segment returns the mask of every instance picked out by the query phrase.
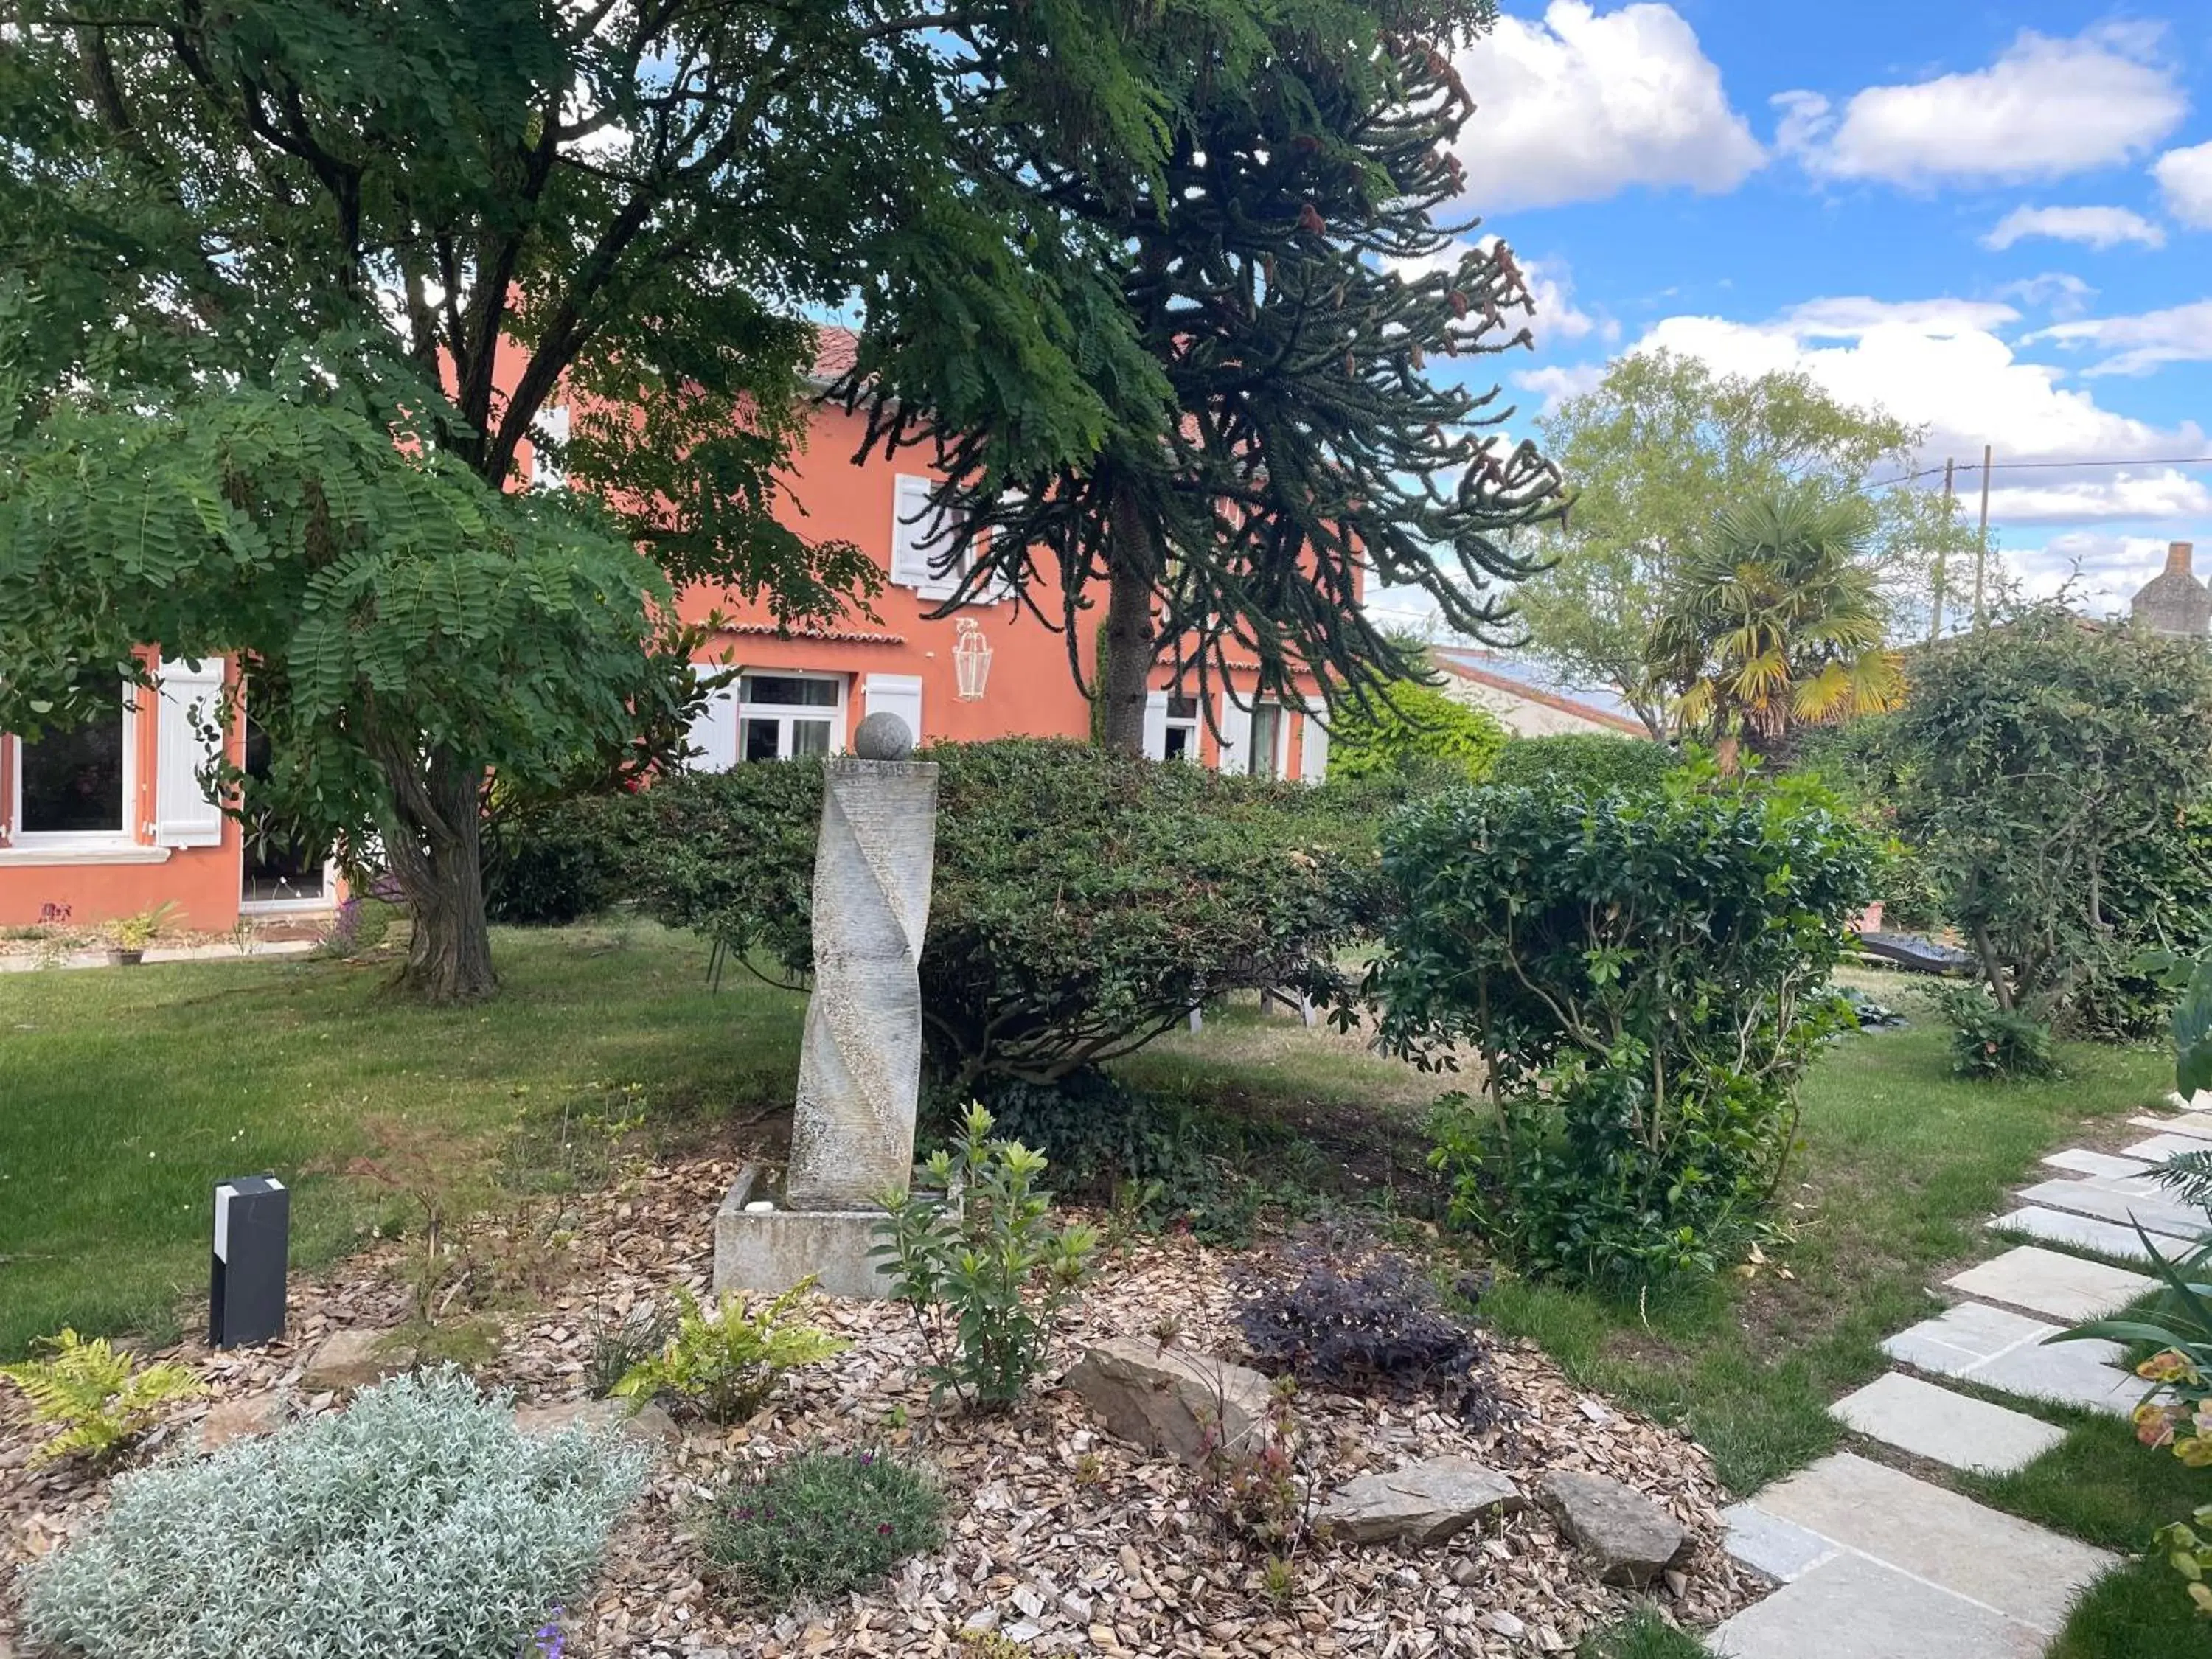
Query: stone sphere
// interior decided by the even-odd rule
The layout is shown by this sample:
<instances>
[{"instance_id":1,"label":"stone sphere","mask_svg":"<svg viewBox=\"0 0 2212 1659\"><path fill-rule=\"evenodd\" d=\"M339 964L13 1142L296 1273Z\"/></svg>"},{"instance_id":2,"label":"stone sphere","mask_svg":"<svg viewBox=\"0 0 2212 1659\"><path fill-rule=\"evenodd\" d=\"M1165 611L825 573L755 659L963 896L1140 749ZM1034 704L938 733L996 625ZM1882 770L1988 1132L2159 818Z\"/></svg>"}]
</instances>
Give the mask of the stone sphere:
<instances>
[{"instance_id":1,"label":"stone sphere","mask_svg":"<svg viewBox=\"0 0 2212 1659\"><path fill-rule=\"evenodd\" d=\"M879 711L863 719L854 732L853 750L859 758L878 761L901 761L908 758L914 750L914 735L902 716L889 711Z\"/></svg>"}]
</instances>

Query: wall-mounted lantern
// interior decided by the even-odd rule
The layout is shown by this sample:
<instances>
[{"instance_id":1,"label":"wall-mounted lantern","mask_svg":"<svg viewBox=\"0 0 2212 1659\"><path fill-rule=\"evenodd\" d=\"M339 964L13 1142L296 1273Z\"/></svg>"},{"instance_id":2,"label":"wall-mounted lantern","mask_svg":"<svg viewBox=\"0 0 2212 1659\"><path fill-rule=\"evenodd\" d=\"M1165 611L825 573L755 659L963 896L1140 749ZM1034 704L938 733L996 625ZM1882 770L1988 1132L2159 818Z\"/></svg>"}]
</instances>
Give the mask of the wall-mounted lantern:
<instances>
[{"instance_id":1,"label":"wall-mounted lantern","mask_svg":"<svg viewBox=\"0 0 2212 1659\"><path fill-rule=\"evenodd\" d=\"M958 701L975 702L983 699L994 652L986 641L980 624L971 618L960 618L957 624L957 638L952 649Z\"/></svg>"}]
</instances>

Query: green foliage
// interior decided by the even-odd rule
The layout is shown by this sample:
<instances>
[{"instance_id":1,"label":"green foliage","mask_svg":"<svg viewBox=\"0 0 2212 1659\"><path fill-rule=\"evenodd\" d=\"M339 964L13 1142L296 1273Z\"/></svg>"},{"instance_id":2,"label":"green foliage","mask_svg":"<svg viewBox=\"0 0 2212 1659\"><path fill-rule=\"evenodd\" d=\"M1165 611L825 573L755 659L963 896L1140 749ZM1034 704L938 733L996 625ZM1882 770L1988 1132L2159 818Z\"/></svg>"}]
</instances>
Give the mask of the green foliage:
<instances>
[{"instance_id":1,"label":"green foliage","mask_svg":"<svg viewBox=\"0 0 2212 1659\"><path fill-rule=\"evenodd\" d=\"M1534 568L1512 532L1558 512L1559 476L1529 443L1505 441L1504 409L1443 362L1525 347L1536 302L1510 248L1468 238L1457 204L1482 198L1452 153L1474 108L1449 53L1494 21L1492 0L1302 0L1206 20L1176 6L1142 30L1164 90L1162 164L1142 179L1102 178L1044 129L1004 130L1006 165L1048 194L1056 215L1041 274L1054 281L1065 263L1097 276L1082 335L1085 375L1107 416L1096 451L1053 467L1024 469L1000 462L1018 422L946 399L975 375L957 361L915 375L899 360L910 335L870 342L852 380L884 442L936 441L949 477L939 497L965 520L938 556L947 565L972 552L969 592L998 582L1021 587L1075 638L1086 585L1112 583L1103 732L1115 747L1138 747L1149 667L1158 645L1171 639L1202 692L1226 682L1229 662L1256 663L1259 690L1294 708L1313 699L1315 681L1357 698L1402 678L1401 652L1352 598L1362 586L1419 586L1459 632L1497 635L1509 611L1505 587Z\"/></svg>"},{"instance_id":2,"label":"green foliage","mask_svg":"<svg viewBox=\"0 0 2212 1659\"><path fill-rule=\"evenodd\" d=\"M1457 701L1435 687L1407 682L1377 695L1364 708L1347 704L1339 712L1328 756L1332 775L1352 779L1428 772L1463 781L1484 778L1509 740L1504 726L1486 711Z\"/></svg>"},{"instance_id":3,"label":"green foliage","mask_svg":"<svg viewBox=\"0 0 2212 1659\"><path fill-rule=\"evenodd\" d=\"M1455 1218L1492 1235L1530 1271L1602 1279L1711 1272L1752 1239L1781 1175L1794 1133L1796 1082L1841 1013L1826 981L1844 947L1844 920L1864 903L1874 849L1826 795L1805 785L1718 779L1707 770L1682 773L1656 794L1591 798L1569 786L1477 787L1410 810L1386 832L1383 866L1400 902L1368 983L1384 1005L1383 1036L1426 1065L1455 1066L1455 1048L1471 1048L1484 1066L1484 1103L1455 1094L1439 1103L1434 1163L1453 1179Z\"/></svg>"},{"instance_id":4,"label":"green foliage","mask_svg":"<svg viewBox=\"0 0 2212 1659\"><path fill-rule=\"evenodd\" d=\"M1724 507L1666 583L1652 636L1650 663L1658 682L1676 696L1675 715L1686 730L1714 736L1729 754L1739 740L1778 748L1793 726L1822 724L1886 711L1903 696L1900 656L1885 647L1887 612L1869 554L1875 514L1864 499L1813 480Z\"/></svg>"},{"instance_id":5,"label":"green foliage","mask_svg":"<svg viewBox=\"0 0 2212 1659\"><path fill-rule=\"evenodd\" d=\"M1569 400L1538 423L1542 440L1574 491L1571 514L1544 533L1545 550L1558 561L1517 591L1517 606L1535 653L1574 679L1613 685L1656 732L1664 727L1663 701L1650 653L1650 623L1668 588L1723 505L1755 500L1803 478L1817 478L1831 495L1867 501L1876 514L1875 560L1888 580L1925 591L1927 560L1958 539L1922 490L1909 485L1881 491L1875 480L1914 471L1919 431L1879 410L1838 403L1802 373L1777 371L1759 376L1717 375L1698 359L1665 352L1635 352L1615 360L1599 386Z\"/></svg>"},{"instance_id":6,"label":"green foliage","mask_svg":"<svg viewBox=\"0 0 2212 1659\"><path fill-rule=\"evenodd\" d=\"M1370 924L1374 828L1338 793L1167 765L1071 742L1019 738L927 750L940 768L936 860L921 966L925 1054L932 1075L957 1091L1000 1079L1047 1083L1137 1048L1184 1020L1188 1011L1231 990L1266 986L1329 997L1340 983L1333 957ZM670 781L640 795L628 885L662 921L706 932L742 959L759 952L795 975L811 968L809 902L821 805L820 763L798 761Z\"/></svg>"},{"instance_id":7,"label":"green foliage","mask_svg":"<svg viewBox=\"0 0 2212 1659\"><path fill-rule=\"evenodd\" d=\"M687 1287L678 1285L672 1292L678 1313L675 1332L659 1353L632 1365L610 1391L611 1396L644 1403L667 1394L713 1423L740 1423L760 1409L787 1371L833 1357L851 1346L850 1341L793 1319L793 1311L813 1289L809 1278L760 1308L749 1310L737 1291L724 1291L715 1309L707 1310Z\"/></svg>"},{"instance_id":8,"label":"green foliage","mask_svg":"<svg viewBox=\"0 0 2212 1659\"><path fill-rule=\"evenodd\" d=\"M938 1548L943 1541L944 1498L927 1476L886 1454L813 1450L783 1461L763 1473L739 1480L716 1497L703 1533L708 1562L746 1601L765 1607L783 1607L803 1597L823 1603L876 1586L902 1559Z\"/></svg>"},{"instance_id":9,"label":"green foliage","mask_svg":"<svg viewBox=\"0 0 2212 1659\"><path fill-rule=\"evenodd\" d=\"M1565 733L1545 737L1516 738L1508 743L1490 767L1488 781L1544 788L1564 787L1590 794L1655 791L1680 763L1677 755L1664 744L1641 738L1593 733Z\"/></svg>"},{"instance_id":10,"label":"green foliage","mask_svg":"<svg viewBox=\"0 0 2212 1659\"><path fill-rule=\"evenodd\" d=\"M1983 987L1947 983L1932 992L1941 1017L1952 1026L1951 1048L1954 1071L1960 1075L1988 1080L2033 1079L2057 1075L2051 1026L2021 1012L2000 1008Z\"/></svg>"},{"instance_id":11,"label":"green foliage","mask_svg":"<svg viewBox=\"0 0 2212 1659\"><path fill-rule=\"evenodd\" d=\"M188 1368L167 1361L138 1368L128 1354L114 1350L105 1338L83 1339L72 1328L43 1342L49 1357L0 1368L0 1373L23 1392L37 1423L59 1425L61 1431L33 1450L34 1464L75 1455L101 1462L158 1422L165 1405L206 1392Z\"/></svg>"},{"instance_id":12,"label":"green foliage","mask_svg":"<svg viewBox=\"0 0 2212 1659\"><path fill-rule=\"evenodd\" d=\"M677 1333L678 1322L675 1314L650 1302L638 1304L628 1316L595 1328L586 1375L593 1398L609 1398L634 1370L663 1352Z\"/></svg>"},{"instance_id":13,"label":"green foliage","mask_svg":"<svg viewBox=\"0 0 2212 1659\"><path fill-rule=\"evenodd\" d=\"M507 1400L485 1397L452 1370L364 1389L348 1409L228 1444L204 1460L179 1459L117 1480L107 1511L90 1530L33 1566L25 1585L22 1620L34 1644L100 1659L226 1659L246 1651L331 1659L380 1651L447 1659L515 1653L554 1608L585 1591L611 1531L644 1482L645 1453L581 1430L536 1437L517 1431Z\"/></svg>"},{"instance_id":14,"label":"green foliage","mask_svg":"<svg viewBox=\"0 0 2212 1659\"><path fill-rule=\"evenodd\" d=\"M2201 1615L2212 1619L2212 1504L2197 1509L2193 1524L2176 1522L2161 1529L2154 1539L2154 1547L2185 1580L2189 1597Z\"/></svg>"},{"instance_id":15,"label":"green foliage","mask_svg":"<svg viewBox=\"0 0 2212 1659\"><path fill-rule=\"evenodd\" d=\"M993 1117L980 1104L970 1108L960 1138L923 1166L927 1181L933 1189L885 1195L889 1219L878 1224L875 1255L893 1275L895 1296L912 1307L933 1358L926 1370L938 1393L951 1392L983 1408L1005 1409L1014 1404L1049 1364L1051 1343L1059 1316L1090 1273L1099 1236L1089 1224L1052 1225L1050 1196L1036 1188L1047 1160L1017 1142L990 1139Z\"/></svg>"},{"instance_id":16,"label":"green foliage","mask_svg":"<svg viewBox=\"0 0 2212 1659\"><path fill-rule=\"evenodd\" d=\"M2148 946L2192 954L2212 939L2212 859L2194 806L2212 786L2212 750L2201 736L2212 724L2212 659L2193 641L2165 639L2130 627L2090 627L2063 607L2048 606L1941 646L1918 663L1896 730L1902 790L1897 829L1938 879L1946 910L1976 950L1999 1005L2051 1022L2062 1035L2145 1036L2164 1024L2167 994L2136 963Z\"/></svg>"},{"instance_id":17,"label":"green foliage","mask_svg":"<svg viewBox=\"0 0 2212 1659\"><path fill-rule=\"evenodd\" d=\"M2199 1091L2212 1087L2212 957L2196 962L2172 1017L2172 1031L2176 1071L2175 1090L2185 1098L2193 1098Z\"/></svg>"},{"instance_id":18,"label":"green foliage","mask_svg":"<svg viewBox=\"0 0 2212 1659\"><path fill-rule=\"evenodd\" d=\"M495 923L526 926L562 926L597 914L612 902L620 890L623 830L629 822L625 802L621 796L589 793L516 810L486 826L486 915Z\"/></svg>"}]
</instances>

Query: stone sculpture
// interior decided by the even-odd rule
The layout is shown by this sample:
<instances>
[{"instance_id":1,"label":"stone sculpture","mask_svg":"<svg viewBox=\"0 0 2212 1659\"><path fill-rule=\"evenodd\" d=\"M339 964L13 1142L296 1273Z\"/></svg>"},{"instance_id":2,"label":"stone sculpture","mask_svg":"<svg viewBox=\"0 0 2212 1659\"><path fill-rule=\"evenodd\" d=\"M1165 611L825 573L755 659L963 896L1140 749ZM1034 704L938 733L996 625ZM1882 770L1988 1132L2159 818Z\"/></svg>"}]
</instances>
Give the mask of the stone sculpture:
<instances>
[{"instance_id":1,"label":"stone sculpture","mask_svg":"<svg viewBox=\"0 0 2212 1659\"><path fill-rule=\"evenodd\" d=\"M752 1167L742 1171L717 1218L714 1285L778 1292L811 1273L830 1294L881 1296L887 1285L870 1252L884 1195L905 1192L911 1178L922 1042L918 967L927 924L933 855L938 768L908 759L913 738L896 714L871 714L855 733L855 754L826 762L823 810L811 896L815 981L805 1023L788 1173L779 1200Z\"/></svg>"}]
</instances>

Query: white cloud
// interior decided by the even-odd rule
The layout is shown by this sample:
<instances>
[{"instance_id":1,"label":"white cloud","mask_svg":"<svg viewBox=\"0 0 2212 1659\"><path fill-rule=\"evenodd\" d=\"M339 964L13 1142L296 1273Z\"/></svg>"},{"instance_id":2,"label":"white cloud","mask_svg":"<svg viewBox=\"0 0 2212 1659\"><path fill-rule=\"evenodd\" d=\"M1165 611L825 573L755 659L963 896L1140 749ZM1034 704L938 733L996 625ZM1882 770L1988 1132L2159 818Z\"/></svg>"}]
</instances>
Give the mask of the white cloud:
<instances>
[{"instance_id":1,"label":"white cloud","mask_svg":"<svg viewBox=\"0 0 2212 1659\"><path fill-rule=\"evenodd\" d=\"M2173 131L2186 112L2187 98L2161 52L2163 29L2154 25L2107 22L2067 40L2023 31L1990 67L1912 83L1866 88L1838 109L1819 93L1794 90L1773 100L1782 114L1777 147L1798 155L1810 172L1824 177L1927 186L1944 180L2014 181L2051 179L2133 160Z\"/></svg>"},{"instance_id":2,"label":"white cloud","mask_svg":"<svg viewBox=\"0 0 2212 1659\"><path fill-rule=\"evenodd\" d=\"M2060 272L2047 272L2003 285L1996 291L2000 296L2018 301L2022 306L2047 312L2054 319L2065 319L2081 315L2098 290L2075 275Z\"/></svg>"},{"instance_id":3,"label":"white cloud","mask_svg":"<svg viewBox=\"0 0 2212 1659\"><path fill-rule=\"evenodd\" d=\"M1536 311L1528 321L1537 349L1564 342L1579 341L1595 334L1609 343L1619 339L1621 328L1615 319L1583 311L1574 301L1572 277L1564 260L1524 257L1516 251L1516 258ZM1414 258L1384 260L1385 266L1408 279L1433 271L1456 270L1470 245L1456 240L1431 254ZM1500 240L1493 235L1478 238L1473 246L1486 253Z\"/></svg>"},{"instance_id":4,"label":"white cloud","mask_svg":"<svg viewBox=\"0 0 2212 1659\"><path fill-rule=\"evenodd\" d=\"M2167 543L2160 538L2071 531L2051 537L2039 547L2006 550L2004 561L2021 578L2030 597L2048 598L2070 585L2091 614L2124 611L2134 592L2164 568Z\"/></svg>"},{"instance_id":5,"label":"white cloud","mask_svg":"<svg viewBox=\"0 0 2212 1659\"><path fill-rule=\"evenodd\" d=\"M2061 322L2028 337L2031 342L2050 340L2070 346L2094 346L2111 353L2087 368L2086 375L2142 375L2169 363L2212 361L2212 299L2141 314Z\"/></svg>"},{"instance_id":6,"label":"white cloud","mask_svg":"<svg viewBox=\"0 0 2212 1659\"><path fill-rule=\"evenodd\" d=\"M1502 15L1489 33L1459 52L1455 61L1478 106L1462 136L1461 158L1469 174L1468 202L1485 212L1606 198L1631 185L1688 186L1708 194L1732 190L1766 159L1744 118L1729 105L1717 68L1704 53L1693 30L1671 6L1643 0L1601 15L1585 0L1552 0L1540 21Z\"/></svg>"},{"instance_id":7,"label":"white cloud","mask_svg":"<svg viewBox=\"0 0 2212 1659\"><path fill-rule=\"evenodd\" d=\"M1567 366L1548 366L1512 373L1510 378L1515 386L1542 396L1540 412L1548 415L1570 398L1595 389L1603 380L1607 367L1601 362Z\"/></svg>"},{"instance_id":8,"label":"white cloud","mask_svg":"<svg viewBox=\"0 0 2212 1659\"><path fill-rule=\"evenodd\" d=\"M2197 228L2212 228L2212 142L2172 150L2160 156L2152 170L2161 189L2168 212L2185 224Z\"/></svg>"},{"instance_id":9,"label":"white cloud","mask_svg":"<svg viewBox=\"0 0 2212 1659\"><path fill-rule=\"evenodd\" d=\"M2025 239L2040 237L2077 242L2100 252L2129 241L2154 249L2163 246L2166 236L2162 228L2130 210L2114 206L2075 206L2033 207L2022 205L2011 212L1982 238L1983 246L1996 251L2007 250Z\"/></svg>"},{"instance_id":10,"label":"white cloud","mask_svg":"<svg viewBox=\"0 0 2212 1659\"><path fill-rule=\"evenodd\" d=\"M1802 370L1844 403L1878 407L1929 432L1923 462L1977 459L1984 442L1993 445L2001 461L2118 459L2198 452L2206 436L2193 422L2168 431L2100 406L2089 392L2067 386L2064 369L2022 361L1995 330L2018 315L2008 307L1949 300L1889 303L1856 298L1808 301L1767 324L1747 324L1714 317L1678 316L1662 321L1634 349L1664 349L1698 357L1720 372L1754 375L1771 370ZM2212 492L2188 476L2160 467L2119 472L2101 469L1997 476L1991 511L2001 522L2024 523L2191 516L2212 513Z\"/></svg>"}]
</instances>

